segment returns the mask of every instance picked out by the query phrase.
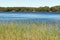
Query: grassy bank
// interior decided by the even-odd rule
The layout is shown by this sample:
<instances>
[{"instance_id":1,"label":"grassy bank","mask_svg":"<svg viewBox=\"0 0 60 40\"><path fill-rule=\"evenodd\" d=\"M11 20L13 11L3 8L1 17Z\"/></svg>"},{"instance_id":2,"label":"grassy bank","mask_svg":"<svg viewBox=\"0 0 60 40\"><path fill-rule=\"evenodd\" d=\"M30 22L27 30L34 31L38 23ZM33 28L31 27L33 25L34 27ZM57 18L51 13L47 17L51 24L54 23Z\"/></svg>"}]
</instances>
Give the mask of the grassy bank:
<instances>
[{"instance_id":1,"label":"grassy bank","mask_svg":"<svg viewBox=\"0 0 60 40\"><path fill-rule=\"evenodd\" d=\"M47 22L34 22L36 23L30 22L4 22L0 23L0 40L60 40L60 32L59 28L58 28L56 23L54 22L49 23Z\"/></svg>"}]
</instances>

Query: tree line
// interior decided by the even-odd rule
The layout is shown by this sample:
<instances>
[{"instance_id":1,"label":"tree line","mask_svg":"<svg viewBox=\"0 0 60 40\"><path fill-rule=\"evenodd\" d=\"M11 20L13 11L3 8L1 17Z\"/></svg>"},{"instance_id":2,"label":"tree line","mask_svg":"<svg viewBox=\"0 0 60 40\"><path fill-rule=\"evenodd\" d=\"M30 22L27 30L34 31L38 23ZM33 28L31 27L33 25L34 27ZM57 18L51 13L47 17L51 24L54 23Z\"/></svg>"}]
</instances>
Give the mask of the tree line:
<instances>
[{"instance_id":1,"label":"tree line","mask_svg":"<svg viewBox=\"0 0 60 40\"><path fill-rule=\"evenodd\" d=\"M51 7L46 6L42 7L37 7L39 8L33 7L0 7L0 12L60 12L60 6L55 6Z\"/></svg>"}]
</instances>

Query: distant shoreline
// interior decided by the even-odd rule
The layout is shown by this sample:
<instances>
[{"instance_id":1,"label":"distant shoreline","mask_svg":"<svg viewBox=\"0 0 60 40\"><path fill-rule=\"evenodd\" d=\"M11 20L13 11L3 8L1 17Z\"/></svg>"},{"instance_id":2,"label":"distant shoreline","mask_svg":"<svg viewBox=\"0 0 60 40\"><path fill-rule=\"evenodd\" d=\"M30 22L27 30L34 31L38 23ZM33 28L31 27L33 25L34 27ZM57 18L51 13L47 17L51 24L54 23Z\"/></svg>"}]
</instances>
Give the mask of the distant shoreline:
<instances>
[{"instance_id":1,"label":"distant shoreline","mask_svg":"<svg viewBox=\"0 0 60 40\"><path fill-rule=\"evenodd\" d=\"M47 6L43 7L37 7L39 8L31 7L0 7L0 12L60 12L60 6L56 6L50 7Z\"/></svg>"},{"instance_id":2,"label":"distant shoreline","mask_svg":"<svg viewBox=\"0 0 60 40\"><path fill-rule=\"evenodd\" d=\"M16 13L14 12L20 13L16 11L15 12L9 11L4 11L0 12L1 13L5 12L9 12ZM26 11L29 13L31 12ZM58 12L58 11L54 11L57 12ZM43 10L42 12L44 12ZM24 11L23 13L25 13ZM35 13L34 11L33 13ZM47 11L46 10L46 12L47 12ZM59 11L59 12L60 12L60 11Z\"/></svg>"}]
</instances>

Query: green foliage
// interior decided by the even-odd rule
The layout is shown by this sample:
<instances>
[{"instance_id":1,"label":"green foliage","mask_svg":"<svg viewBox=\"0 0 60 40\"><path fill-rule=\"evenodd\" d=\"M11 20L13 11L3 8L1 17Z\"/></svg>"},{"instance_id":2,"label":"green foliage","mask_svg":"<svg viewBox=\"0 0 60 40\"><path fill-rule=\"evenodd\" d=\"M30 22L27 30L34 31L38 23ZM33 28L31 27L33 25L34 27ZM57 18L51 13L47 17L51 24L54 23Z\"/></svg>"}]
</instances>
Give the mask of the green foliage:
<instances>
[{"instance_id":1,"label":"green foliage","mask_svg":"<svg viewBox=\"0 0 60 40\"><path fill-rule=\"evenodd\" d=\"M4 11L8 12L6 11L11 12L42 12L40 11L45 12L51 12L49 11L54 12L60 12L60 6L56 6L52 7L44 6L46 7L37 7L39 8L31 7L0 7L0 11Z\"/></svg>"},{"instance_id":2,"label":"green foliage","mask_svg":"<svg viewBox=\"0 0 60 40\"><path fill-rule=\"evenodd\" d=\"M60 6L53 6L55 7L51 7L50 10L53 11L58 12L56 11L60 12Z\"/></svg>"}]
</instances>

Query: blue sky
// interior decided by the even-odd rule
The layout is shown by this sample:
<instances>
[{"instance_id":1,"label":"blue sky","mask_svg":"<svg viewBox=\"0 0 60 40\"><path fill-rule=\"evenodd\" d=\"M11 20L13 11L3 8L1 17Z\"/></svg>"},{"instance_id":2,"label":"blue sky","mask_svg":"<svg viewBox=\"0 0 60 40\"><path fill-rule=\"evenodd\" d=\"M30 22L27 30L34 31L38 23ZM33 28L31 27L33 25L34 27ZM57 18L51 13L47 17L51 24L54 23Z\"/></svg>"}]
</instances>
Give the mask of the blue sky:
<instances>
[{"instance_id":1,"label":"blue sky","mask_svg":"<svg viewBox=\"0 0 60 40\"><path fill-rule=\"evenodd\" d=\"M46 6L51 6L60 5L60 0L0 0L0 7L33 7Z\"/></svg>"}]
</instances>

